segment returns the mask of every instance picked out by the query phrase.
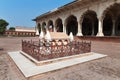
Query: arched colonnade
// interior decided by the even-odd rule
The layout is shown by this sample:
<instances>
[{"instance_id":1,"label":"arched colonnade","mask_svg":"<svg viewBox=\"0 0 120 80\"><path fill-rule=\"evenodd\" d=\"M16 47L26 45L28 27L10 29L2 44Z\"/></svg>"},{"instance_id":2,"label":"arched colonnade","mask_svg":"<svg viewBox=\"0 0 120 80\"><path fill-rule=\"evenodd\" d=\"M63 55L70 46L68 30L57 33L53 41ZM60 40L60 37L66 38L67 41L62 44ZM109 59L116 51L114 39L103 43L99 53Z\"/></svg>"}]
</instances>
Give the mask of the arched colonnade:
<instances>
[{"instance_id":1,"label":"arched colonnade","mask_svg":"<svg viewBox=\"0 0 120 80\"><path fill-rule=\"evenodd\" d=\"M71 32L72 32L74 36L102 36L120 36L120 4L116 3L112 5L111 5L102 12L101 16L98 17L97 12L96 12L92 10L88 10L84 12L83 13L80 17L76 16L73 14L70 15L65 19L64 20L61 18L60 17L56 18L57 19L53 21L52 19L47 22L45 21L37 23L37 27L40 33L41 29L44 31L47 29L53 32L64 32L69 35L70 33Z\"/></svg>"}]
</instances>

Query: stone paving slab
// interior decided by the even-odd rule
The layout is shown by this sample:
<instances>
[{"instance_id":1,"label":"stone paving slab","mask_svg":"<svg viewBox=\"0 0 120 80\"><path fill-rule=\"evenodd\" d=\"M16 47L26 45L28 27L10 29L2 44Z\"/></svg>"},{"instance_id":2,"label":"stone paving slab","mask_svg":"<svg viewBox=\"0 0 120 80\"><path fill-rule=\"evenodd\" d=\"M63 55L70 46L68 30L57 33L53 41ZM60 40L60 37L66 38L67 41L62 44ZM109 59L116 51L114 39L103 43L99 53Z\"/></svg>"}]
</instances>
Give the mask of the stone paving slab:
<instances>
[{"instance_id":1,"label":"stone paving slab","mask_svg":"<svg viewBox=\"0 0 120 80\"><path fill-rule=\"evenodd\" d=\"M85 56L81 57L74 58L63 61L58 62L44 65L38 66L37 66L31 61L24 56L18 51L14 52L8 52L9 55L21 71L24 75L25 77L29 77L34 76L40 74L41 74L52 71L60 69L71 66L85 62L101 58L108 56L106 55L105 55L97 53L91 52L92 55Z\"/></svg>"}]
</instances>

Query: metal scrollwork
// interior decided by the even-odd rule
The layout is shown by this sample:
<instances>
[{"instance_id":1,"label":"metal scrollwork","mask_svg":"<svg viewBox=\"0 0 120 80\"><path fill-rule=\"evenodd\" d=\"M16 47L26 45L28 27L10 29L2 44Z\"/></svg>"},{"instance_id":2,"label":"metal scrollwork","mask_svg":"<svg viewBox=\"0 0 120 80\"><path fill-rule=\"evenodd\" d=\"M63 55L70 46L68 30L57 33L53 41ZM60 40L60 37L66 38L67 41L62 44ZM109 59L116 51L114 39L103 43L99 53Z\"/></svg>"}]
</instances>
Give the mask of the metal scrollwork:
<instances>
[{"instance_id":1,"label":"metal scrollwork","mask_svg":"<svg viewBox=\"0 0 120 80\"><path fill-rule=\"evenodd\" d=\"M46 41L42 41L42 40L36 43L37 42L32 41L28 41L22 40L22 51L23 51L34 58L39 61L44 60L56 58L61 57L69 56L78 54L90 52L91 50L91 42L81 41L83 42L77 41L71 41L73 42L66 40L60 40Z\"/></svg>"}]
</instances>

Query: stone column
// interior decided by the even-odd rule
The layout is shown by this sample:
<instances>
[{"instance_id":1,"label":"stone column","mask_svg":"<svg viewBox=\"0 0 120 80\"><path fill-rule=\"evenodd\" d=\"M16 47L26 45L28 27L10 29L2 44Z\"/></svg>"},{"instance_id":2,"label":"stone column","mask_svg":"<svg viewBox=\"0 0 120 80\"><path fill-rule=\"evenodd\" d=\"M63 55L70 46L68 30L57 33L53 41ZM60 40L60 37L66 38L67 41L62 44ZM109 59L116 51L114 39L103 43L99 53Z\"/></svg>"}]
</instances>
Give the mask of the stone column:
<instances>
[{"instance_id":1,"label":"stone column","mask_svg":"<svg viewBox=\"0 0 120 80\"><path fill-rule=\"evenodd\" d=\"M36 36L40 35L39 34L39 31L37 25L35 31L36 29Z\"/></svg>"},{"instance_id":2,"label":"stone column","mask_svg":"<svg viewBox=\"0 0 120 80\"><path fill-rule=\"evenodd\" d=\"M94 36L94 32L95 33L94 31L94 26L95 28L94 23L93 21L92 23L92 36Z\"/></svg>"},{"instance_id":3,"label":"stone column","mask_svg":"<svg viewBox=\"0 0 120 80\"><path fill-rule=\"evenodd\" d=\"M63 28L63 32L66 33L66 26L65 19L62 19Z\"/></svg>"},{"instance_id":4,"label":"stone column","mask_svg":"<svg viewBox=\"0 0 120 80\"><path fill-rule=\"evenodd\" d=\"M103 19L101 17L97 19L99 20L98 27L98 31L97 36L104 36L103 33Z\"/></svg>"},{"instance_id":5,"label":"stone column","mask_svg":"<svg viewBox=\"0 0 120 80\"><path fill-rule=\"evenodd\" d=\"M41 31L43 31L42 24L40 27Z\"/></svg>"},{"instance_id":6,"label":"stone column","mask_svg":"<svg viewBox=\"0 0 120 80\"><path fill-rule=\"evenodd\" d=\"M77 36L83 36L82 31L82 23L78 21L80 21L81 20L77 19L78 25L78 31Z\"/></svg>"},{"instance_id":7,"label":"stone column","mask_svg":"<svg viewBox=\"0 0 120 80\"><path fill-rule=\"evenodd\" d=\"M46 30L49 30L49 24L47 22L45 28L46 26Z\"/></svg>"},{"instance_id":8,"label":"stone column","mask_svg":"<svg viewBox=\"0 0 120 80\"><path fill-rule=\"evenodd\" d=\"M115 36L115 19L112 20L113 24L112 31L112 36Z\"/></svg>"},{"instance_id":9,"label":"stone column","mask_svg":"<svg viewBox=\"0 0 120 80\"><path fill-rule=\"evenodd\" d=\"M54 22L53 20L53 32L56 32L55 20Z\"/></svg>"}]
</instances>

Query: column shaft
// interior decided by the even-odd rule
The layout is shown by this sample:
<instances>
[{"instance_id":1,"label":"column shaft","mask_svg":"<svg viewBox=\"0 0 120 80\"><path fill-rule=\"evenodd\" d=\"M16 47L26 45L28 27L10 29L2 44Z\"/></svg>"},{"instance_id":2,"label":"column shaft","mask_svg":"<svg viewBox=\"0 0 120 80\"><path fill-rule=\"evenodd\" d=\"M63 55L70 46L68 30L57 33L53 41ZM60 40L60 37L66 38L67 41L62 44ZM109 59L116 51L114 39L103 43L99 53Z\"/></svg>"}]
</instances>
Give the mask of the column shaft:
<instances>
[{"instance_id":1,"label":"column shaft","mask_svg":"<svg viewBox=\"0 0 120 80\"><path fill-rule=\"evenodd\" d=\"M77 36L83 36L82 31L82 27L80 23L78 23L78 31Z\"/></svg>"},{"instance_id":2,"label":"column shaft","mask_svg":"<svg viewBox=\"0 0 120 80\"><path fill-rule=\"evenodd\" d=\"M36 36L40 35L39 34L39 31L37 27L36 28Z\"/></svg>"},{"instance_id":3,"label":"column shaft","mask_svg":"<svg viewBox=\"0 0 120 80\"><path fill-rule=\"evenodd\" d=\"M116 35L115 34L115 20L112 20L113 24L112 31L112 36Z\"/></svg>"},{"instance_id":4,"label":"column shaft","mask_svg":"<svg viewBox=\"0 0 120 80\"><path fill-rule=\"evenodd\" d=\"M66 29L65 20L63 18L62 22L63 26L63 32L66 33Z\"/></svg>"},{"instance_id":5,"label":"column shaft","mask_svg":"<svg viewBox=\"0 0 120 80\"><path fill-rule=\"evenodd\" d=\"M92 24L92 36L94 36L95 32L94 31L94 26L95 28L94 23L93 21Z\"/></svg>"},{"instance_id":6,"label":"column shaft","mask_svg":"<svg viewBox=\"0 0 120 80\"><path fill-rule=\"evenodd\" d=\"M97 37L98 36L104 36L103 33L103 19L99 18L98 29Z\"/></svg>"},{"instance_id":7,"label":"column shaft","mask_svg":"<svg viewBox=\"0 0 120 80\"><path fill-rule=\"evenodd\" d=\"M55 20L54 22L53 20L53 32L56 32Z\"/></svg>"},{"instance_id":8,"label":"column shaft","mask_svg":"<svg viewBox=\"0 0 120 80\"><path fill-rule=\"evenodd\" d=\"M83 23L79 23L79 19L77 19L78 25L78 31L77 36L83 36L82 31L82 25L81 24Z\"/></svg>"}]
</instances>

